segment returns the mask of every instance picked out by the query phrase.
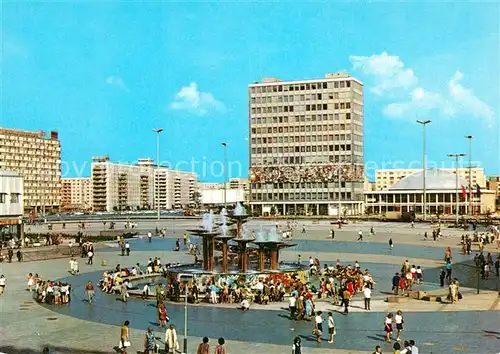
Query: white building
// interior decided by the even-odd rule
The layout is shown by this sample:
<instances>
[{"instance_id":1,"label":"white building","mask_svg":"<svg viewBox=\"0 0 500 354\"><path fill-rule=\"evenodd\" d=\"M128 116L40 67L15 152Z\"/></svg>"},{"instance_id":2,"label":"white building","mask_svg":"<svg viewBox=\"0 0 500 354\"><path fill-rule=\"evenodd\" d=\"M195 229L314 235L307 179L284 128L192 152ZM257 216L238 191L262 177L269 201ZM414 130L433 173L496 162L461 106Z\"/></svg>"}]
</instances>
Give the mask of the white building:
<instances>
[{"instance_id":1,"label":"white building","mask_svg":"<svg viewBox=\"0 0 500 354\"><path fill-rule=\"evenodd\" d=\"M65 210L85 211L92 209L92 182L90 177L83 177L81 178L63 178L62 183L61 208Z\"/></svg>"},{"instance_id":2,"label":"white building","mask_svg":"<svg viewBox=\"0 0 500 354\"><path fill-rule=\"evenodd\" d=\"M21 176L15 172L0 170L0 240L3 240L7 236L20 236L22 233L22 218L24 207L23 203L24 195L23 181Z\"/></svg>"},{"instance_id":3,"label":"white building","mask_svg":"<svg viewBox=\"0 0 500 354\"><path fill-rule=\"evenodd\" d=\"M224 204L224 189L213 189L209 190L201 190L201 204L204 205L215 205L215 206ZM226 192L226 204L235 204L238 202L242 203L246 202L246 192L242 189L227 189Z\"/></svg>"},{"instance_id":4,"label":"white building","mask_svg":"<svg viewBox=\"0 0 500 354\"><path fill-rule=\"evenodd\" d=\"M197 189L197 175L193 172L171 170L165 167L156 168L152 159L139 159L137 165L120 164L111 162L108 156L94 157L92 164L92 179L93 211L131 210L142 209L156 209L158 204L162 210L185 208L192 203L191 196Z\"/></svg>"},{"instance_id":5,"label":"white building","mask_svg":"<svg viewBox=\"0 0 500 354\"><path fill-rule=\"evenodd\" d=\"M280 215L318 215L361 214L363 210L364 148L363 87L362 82L345 73L326 74L324 79L285 81L273 78L254 83L249 85L249 108L250 204L253 212L259 214L268 214L273 206Z\"/></svg>"},{"instance_id":6,"label":"white building","mask_svg":"<svg viewBox=\"0 0 500 354\"><path fill-rule=\"evenodd\" d=\"M375 172L375 190L386 190L396 183L400 180L406 177L422 170L423 169L377 169ZM470 168L473 190L478 183L481 188L486 188L486 179L483 168ZM464 179L468 186L469 174L469 168L459 168L458 171L459 178ZM455 173L455 168L444 168L439 170L450 173Z\"/></svg>"}]
</instances>

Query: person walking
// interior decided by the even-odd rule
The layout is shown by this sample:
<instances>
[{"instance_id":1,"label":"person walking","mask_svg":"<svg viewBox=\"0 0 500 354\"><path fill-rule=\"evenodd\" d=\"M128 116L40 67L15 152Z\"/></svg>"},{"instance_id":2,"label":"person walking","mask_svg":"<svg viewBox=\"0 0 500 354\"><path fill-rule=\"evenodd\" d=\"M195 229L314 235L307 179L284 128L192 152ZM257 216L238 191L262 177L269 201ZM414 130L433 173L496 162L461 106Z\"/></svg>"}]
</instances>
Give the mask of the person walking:
<instances>
[{"instance_id":1,"label":"person walking","mask_svg":"<svg viewBox=\"0 0 500 354\"><path fill-rule=\"evenodd\" d=\"M93 260L94 254L92 250L89 250L87 254L88 258L88 260L87 264L92 265L93 265Z\"/></svg>"},{"instance_id":2,"label":"person walking","mask_svg":"<svg viewBox=\"0 0 500 354\"><path fill-rule=\"evenodd\" d=\"M391 250L392 250L392 249L394 246L392 238L390 238L388 244L389 242L389 246Z\"/></svg>"},{"instance_id":3,"label":"person walking","mask_svg":"<svg viewBox=\"0 0 500 354\"><path fill-rule=\"evenodd\" d=\"M392 313L388 313L385 319L384 324L385 338L387 343L391 343L392 327L393 319L393 315Z\"/></svg>"},{"instance_id":4,"label":"person walking","mask_svg":"<svg viewBox=\"0 0 500 354\"><path fill-rule=\"evenodd\" d=\"M371 310L370 306L371 296L371 290L369 286L367 285L366 284L363 290L365 311L366 310Z\"/></svg>"},{"instance_id":5,"label":"person walking","mask_svg":"<svg viewBox=\"0 0 500 354\"><path fill-rule=\"evenodd\" d=\"M358 238L357 241L363 241L363 235L362 230L359 230L358 234Z\"/></svg>"},{"instance_id":6,"label":"person walking","mask_svg":"<svg viewBox=\"0 0 500 354\"><path fill-rule=\"evenodd\" d=\"M441 271L439 275L440 281L440 286L443 287L444 287L445 282L446 272L444 268L442 269L441 270Z\"/></svg>"},{"instance_id":7,"label":"person walking","mask_svg":"<svg viewBox=\"0 0 500 354\"><path fill-rule=\"evenodd\" d=\"M292 347L292 354L302 354L301 347L301 341L300 337L296 336L294 339Z\"/></svg>"},{"instance_id":8,"label":"person walking","mask_svg":"<svg viewBox=\"0 0 500 354\"><path fill-rule=\"evenodd\" d=\"M6 284L6 280L4 275L2 274L0 277L0 294L1 296L4 292Z\"/></svg>"},{"instance_id":9,"label":"person walking","mask_svg":"<svg viewBox=\"0 0 500 354\"><path fill-rule=\"evenodd\" d=\"M129 327L130 323L127 319L121 328L120 343L119 349L120 349L122 354L126 354L126 348L130 347Z\"/></svg>"},{"instance_id":10,"label":"person walking","mask_svg":"<svg viewBox=\"0 0 500 354\"><path fill-rule=\"evenodd\" d=\"M196 354L210 354L209 338L208 337L204 337L202 340L202 341L198 346Z\"/></svg>"},{"instance_id":11,"label":"person walking","mask_svg":"<svg viewBox=\"0 0 500 354\"><path fill-rule=\"evenodd\" d=\"M403 325L404 321L402 311L400 310L398 310L395 316L395 321L397 332L397 337L396 341L400 341L401 334L403 330Z\"/></svg>"},{"instance_id":12,"label":"person walking","mask_svg":"<svg viewBox=\"0 0 500 354\"><path fill-rule=\"evenodd\" d=\"M344 288L344 290L342 296L343 296L344 312L346 314L348 314L348 308L351 295L350 294L347 288Z\"/></svg>"},{"instance_id":13,"label":"person walking","mask_svg":"<svg viewBox=\"0 0 500 354\"><path fill-rule=\"evenodd\" d=\"M225 345L225 341L222 337L218 339L218 344L215 349L214 354L227 354L227 349Z\"/></svg>"},{"instance_id":14,"label":"person walking","mask_svg":"<svg viewBox=\"0 0 500 354\"><path fill-rule=\"evenodd\" d=\"M148 235L148 242L151 243L152 241L152 234L149 230L147 237Z\"/></svg>"},{"instance_id":15,"label":"person walking","mask_svg":"<svg viewBox=\"0 0 500 354\"><path fill-rule=\"evenodd\" d=\"M330 234L332 241L335 237L335 232L333 228L330 230Z\"/></svg>"},{"instance_id":16,"label":"person walking","mask_svg":"<svg viewBox=\"0 0 500 354\"><path fill-rule=\"evenodd\" d=\"M130 254L130 243L129 245L128 241L126 241L125 244L126 255L129 256Z\"/></svg>"},{"instance_id":17,"label":"person walking","mask_svg":"<svg viewBox=\"0 0 500 354\"><path fill-rule=\"evenodd\" d=\"M144 349L144 354L154 354L156 350L156 341L154 333L151 327L149 327L146 332L144 338L144 345L145 351Z\"/></svg>"},{"instance_id":18,"label":"person walking","mask_svg":"<svg viewBox=\"0 0 500 354\"><path fill-rule=\"evenodd\" d=\"M328 343L332 344L333 342L334 344L334 337L336 334L335 323L332 312L330 312L332 311L328 312L328 323L329 335L329 339Z\"/></svg>"},{"instance_id":19,"label":"person walking","mask_svg":"<svg viewBox=\"0 0 500 354\"><path fill-rule=\"evenodd\" d=\"M89 280L86 285L85 288L86 296L89 304L91 304L93 300L95 294L95 290L93 285L91 281Z\"/></svg>"},{"instance_id":20,"label":"person walking","mask_svg":"<svg viewBox=\"0 0 500 354\"><path fill-rule=\"evenodd\" d=\"M290 316L292 320L295 320L296 318L296 302L297 300L295 294L293 294L293 295L289 297L289 302Z\"/></svg>"},{"instance_id":21,"label":"person walking","mask_svg":"<svg viewBox=\"0 0 500 354\"><path fill-rule=\"evenodd\" d=\"M168 354L175 353L179 346L178 344L177 335L175 327L171 324L167 330L166 329L165 338L165 352Z\"/></svg>"}]
</instances>

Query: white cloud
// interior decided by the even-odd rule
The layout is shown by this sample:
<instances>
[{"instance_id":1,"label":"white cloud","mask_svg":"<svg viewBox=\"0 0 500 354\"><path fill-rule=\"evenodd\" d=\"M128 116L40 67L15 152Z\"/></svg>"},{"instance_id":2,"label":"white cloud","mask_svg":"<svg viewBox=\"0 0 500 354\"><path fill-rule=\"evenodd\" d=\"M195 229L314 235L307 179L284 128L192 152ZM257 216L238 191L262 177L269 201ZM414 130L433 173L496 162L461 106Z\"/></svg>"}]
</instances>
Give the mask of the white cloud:
<instances>
[{"instance_id":1,"label":"white cloud","mask_svg":"<svg viewBox=\"0 0 500 354\"><path fill-rule=\"evenodd\" d=\"M108 84L116 87L127 92L130 92L124 81L121 77L117 76L110 76L106 78L106 83Z\"/></svg>"},{"instance_id":2,"label":"white cloud","mask_svg":"<svg viewBox=\"0 0 500 354\"><path fill-rule=\"evenodd\" d=\"M461 72L457 71L448 83L448 94L452 102L452 107L456 107L455 113L459 111L463 114L470 114L477 118L483 117L488 120L492 120L494 116L494 110L487 104L476 96L471 89L468 89L459 84L463 77Z\"/></svg>"},{"instance_id":3,"label":"white cloud","mask_svg":"<svg viewBox=\"0 0 500 354\"><path fill-rule=\"evenodd\" d=\"M418 79L411 68L405 68L404 64L398 56L391 56L385 52L368 56L350 56L354 71L359 69L366 75L373 77L376 85L371 90L378 95L396 93L398 97L406 95L406 100L390 103L383 108L383 114L392 117L413 117L428 113L433 110L440 112L443 116L451 117L459 115L469 115L492 122L495 113L489 105L476 96L472 90L463 86L460 82L463 78L463 74L458 70L448 82L448 87L440 92L434 92L416 86Z\"/></svg>"},{"instance_id":4,"label":"white cloud","mask_svg":"<svg viewBox=\"0 0 500 354\"><path fill-rule=\"evenodd\" d=\"M404 67L404 64L398 56L390 56L387 52L383 52L380 54L374 54L371 56L350 56L350 60L353 65L353 70L361 69L365 75L373 76L376 82L375 86L371 89L375 94L380 95L391 90L400 88L409 89L415 86L418 81L412 69L408 69Z\"/></svg>"},{"instance_id":5,"label":"white cloud","mask_svg":"<svg viewBox=\"0 0 500 354\"><path fill-rule=\"evenodd\" d=\"M215 99L211 93L207 92L200 92L197 83L193 82L186 86L182 87L175 97L174 102L171 103L171 108L177 110L184 110L199 115L204 115L211 111L225 111L225 107L223 103Z\"/></svg>"}]
</instances>

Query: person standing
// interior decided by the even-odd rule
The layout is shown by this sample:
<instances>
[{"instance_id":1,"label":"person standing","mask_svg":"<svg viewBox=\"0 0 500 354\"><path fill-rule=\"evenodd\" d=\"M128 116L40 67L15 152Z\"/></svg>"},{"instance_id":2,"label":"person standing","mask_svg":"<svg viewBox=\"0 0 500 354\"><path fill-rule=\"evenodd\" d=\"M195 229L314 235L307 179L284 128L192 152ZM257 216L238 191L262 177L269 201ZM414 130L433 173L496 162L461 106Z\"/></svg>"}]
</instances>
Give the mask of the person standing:
<instances>
[{"instance_id":1,"label":"person standing","mask_svg":"<svg viewBox=\"0 0 500 354\"><path fill-rule=\"evenodd\" d=\"M218 345L216 346L214 354L227 354L227 349L225 345L225 341L222 337L218 339Z\"/></svg>"},{"instance_id":2,"label":"person standing","mask_svg":"<svg viewBox=\"0 0 500 354\"><path fill-rule=\"evenodd\" d=\"M319 343L321 343L321 338L323 331L323 321L322 312L320 311L318 311L315 317L315 329L314 329L316 337L316 341Z\"/></svg>"},{"instance_id":3,"label":"person standing","mask_svg":"<svg viewBox=\"0 0 500 354\"><path fill-rule=\"evenodd\" d=\"M152 234L149 230L147 237L148 235L148 242L151 243L152 241Z\"/></svg>"},{"instance_id":4,"label":"person standing","mask_svg":"<svg viewBox=\"0 0 500 354\"><path fill-rule=\"evenodd\" d=\"M328 312L328 319L329 337L329 343L334 343L334 337L336 334L335 323L332 312Z\"/></svg>"},{"instance_id":5,"label":"person standing","mask_svg":"<svg viewBox=\"0 0 500 354\"><path fill-rule=\"evenodd\" d=\"M445 280L446 274L446 272L444 268L442 269L441 270L441 271L439 275L440 281L440 286L443 287L444 287Z\"/></svg>"},{"instance_id":6,"label":"person standing","mask_svg":"<svg viewBox=\"0 0 500 354\"><path fill-rule=\"evenodd\" d=\"M400 341L401 332L403 331L403 325L404 321L402 311L400 310L398 310L395 316L395 320L397 332L397 337L396 341Z\"/></svg>"},{"instance_id":7,"label":"person standing","mask_svg":"<svg viewBox=\"0 0 500 354\"><path fill-rule=\"evenodd\" d=\"M335 236L335 232L333 228L330 230L330 235L332 240L333 240Z\"/></svg>"},{"instance_id":8,"label":"person standing","mask_svg":"<svg viewBox=\"0 0 500 354\"><path fill-rule=\"evenodd\" d=\"M342 296L343 296L344 312L346 314L348 314L348 309L350 298L351 297L349 292L347 288L344 288L344 290Z\"/></svg>"},{"instance_id":9,"label":"person standing","mask_svg":"<svg viewBox=\"0 0 500 354\"><path fill-rule=\"evenodd\" d=\"M127 319L121 328L120 343L121 354L126 354L126 348L131 346L130 345L129 328L130 323Z\"/></svg>"},{"instance_id":10,"label":"person standing","mask_svg":"<svg viewBox=\"0 0 500 354\"><path fill-rule=\"evenodd\" d=\"M451 260L447 262L445 267L446 269L446 278L449 284L451 282L452 272L452 267Z\"/></svg>"},{"instance_id":11,"label":"person standing","mask_svg":"<svg viewBox=\"0 0 500 354\"><path fill-rule=\"evenodd\" d=\"M300 337L296 336L294 339L292 347L292 354L302 354L301 349L301 341Z\"/></svg>"},{"instance_id":12,"label":"person standing","mask_svg":"<svg viewBox=\"0 0 500 354\"><path fill-rule=\"evenodd\" d=\"M89 280L85 287L85 288L87 299L90 305L92 302L95 294L95 290L93 285L91 281Z\"/></svg>"},{"instance_id":13,"label":"person standing","mask_svg":"<svg viewBox=\"0 0 500 354\"><path fill-rule=\"evenodd\" d=\"M364 298L364 302L365 310L371 310L370 306L371 296L371 290L369 286L367 285L366 284L363 290Z\"/></svg>"},{"instance_id":14,"label":"person standing","mask_svg":"<svg viewBox=\"0 0 500 354\"><path fill-rule=\"evenodd\" d=\"M147 354L154 354L156 347L156 341L154 333L151 327L149 327L146 332L144 339L144 346L145 350L144 353Z\"/></svg>"},{"instance_id":15,"label":"person standing","mask_svg":"<svg viewBox=\"0 0 500 354\"><path fill-rule=\"evenodd\" d=\"M498 256L497 256L494 266L495 266L496 274L497 278L498 277L500 276L500 255Z\"/></svg>"},{"instance_id":16,"label":"person standing","mask_svg":"<svg viewBox=\"0 0 500 354\"><path fill-rule=\"evenodd\" d=\"M172 326L172 323L166 331L165 336L165 352L169 354L174 353L178 347L178 343L176 330L173 324Z\"/></svg>"},{"instance_id":17,"label":"person standing","mask_svg":"<svg viewBox=\"0 0 500 354\"><path fill-rule=\"evenodd\" d=\"M210 349L209 343L209 339L208 337L204 337L202 340L202 342L198 345L197 352L196 354L211 354L209 353Z\"/></svg>"},{"instance_id":18,"label":"person standing","mask_svg":"<svg viewBox=\"0 0 500 354\"><path fill-rule=\"evenodd\" d=\"M87 252L88 260L87 264L92 265L93 265L93 259L94 255L93 250L89 249L88 254Z\"/></svg>"},{"instance_id":19,"label":"person standing","mask_svg":"<svg viewBox=\"0 0 500 354\"><path fill-rule=\"evenodd\" d=\"M6 280L3 274L0 277L0 294L1 296L4 292L6 284Z\"/></svg>"},{"instance_id":20,"label":"person standing","mask_svg":"<svg viewBox=\"0 0 500 354\"><path fill-rule=\"evenodd\" d=\"M130 243L129 245L128 241L126 241L125 244L126 255L129 256L130 254Z\"/></svg>"},{"instance_id":21,"label":"person standing","mask_svg":"<svg viewBox=\"0 0 500 354\"><path fill-rule=\"evenodd\" d=\"M296 318L296 302L297 300L295 294L293 294L293 295L289 297L289 302L290 316L292 320L295 320Z\"/></svg>"}]
</instances>

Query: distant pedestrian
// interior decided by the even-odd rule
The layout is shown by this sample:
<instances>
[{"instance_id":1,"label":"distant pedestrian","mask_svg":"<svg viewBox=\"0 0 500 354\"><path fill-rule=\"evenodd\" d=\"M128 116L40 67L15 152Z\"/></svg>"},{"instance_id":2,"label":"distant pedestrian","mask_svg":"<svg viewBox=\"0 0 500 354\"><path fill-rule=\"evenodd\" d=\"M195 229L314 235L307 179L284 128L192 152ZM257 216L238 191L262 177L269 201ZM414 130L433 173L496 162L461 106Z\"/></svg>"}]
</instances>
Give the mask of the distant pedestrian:
<instances>
[{"instance_id":1,"label":"distant pedestrian","mask_svg":"<svg viewBox=\"0 0 500 354\"><path fill-rule=\"evenodd\" d=\"M301 341L300 337L296 336L294 339L292 349L292 354L302 354L301 347Z\"/></svg>"},{"instance_id":2,"label":"distant pedestrian","mask_svg":"<svg viewBox=\"0 0 500 354\"><path fill-rule=\"evenodd\" d=\"M89 280L86 285L85 288L86 296L89 304L91 304L93 300L95 294L95 290L93 285L91 281Z\"/></svg>"},{"instance_id":3,"label":"distant pedestrian","mask_svg":"<svg viewBox=\"0 0 500 354\"><path fill-rule=\"evenodd\" d=\"M0 294L1 296L4 292L6 284L6 280L4 275L1 275L0 278Z\"/></svg>"},{"instance_id":4,"label":"distant pedestrian","mask_svg":"<svg viewBox=\"0 0 500 354\"><path fill-rule=\"evenodd\" d=\"M130 254L130 243L129 245L128 241L126 241L125 244L126 255L129 256Z\"/></svg>"},{"instance_id":5,"label":"distant pedestrian","mask_svg":"<svg viewBox=\"0 0 500 354\"><path fill-rule=\"evenodd\" d=\"M392 329L393 318L393 314L392 313L388 313L385 319L384 324L385 338L387 343L390 343L391 341Z\"/></svg>"},{"instance_id":6,"label":"distant pedestrian","mask_svg":"<svg viewBox=\"0 0 500 354\"><path fill-rule=\"evenodd\" d=\"M198 346L196 354L210 354L209 338L208 337L204 337L202 340L202 341Z\"/></svg>"},{"instance_id":7,"label":"distant pedestrian","mask_svg":"<svg viewBox=\"0 0 500 354\"><path fill-rule=\"evenodd\" d=\"M156 351L156 339L152 328L150 327L149 327L146 332L145 336L144 337L144 349L145 347L144 353L147 354L154 354Z\"/></svg>"},{"instance_id":8,"label":"distant pedestrian","mask_svg":"<svg viewBox=\"0 0 500 354\"><path fill-rule=\"evenodd\" d=\"M357 241L363 241L363 235L362 230L359 230L358 234L358 238Z\"/></svg>"},{"instance_id":9,"label":"distant pedestrian","mask_svg":"<svg viewBox=\"0 0 500 354\"><path fill-rule=\"evenodd\" d=\"M369 286L367 285L363 288L364 301L365 310L371 310L370 306L371 296L371 290Z\"/></svg>"},{"instance_id":10,"label":"distant pedestrian","mask_svg":"<svg viewBox=\"0 0 500 354\"><path fill-rule=\"evenodd\" d=\"M398 310L395 317L395 321L397 332L397 341L400 341L401 334L403 330L403 325L404 321L402 311L400 310Z\"/></svg>"},{"instance_id":11,"label":"distant pedestrian","mask_svg":"<svg viewBox=\"0 0 500 354\"><path fill-rule=\"evenodd\" d=\"M334 343L334 337L336 334L335 323L332 312L328 312L328 319L329 337L329 343Z\"/></svg>"},{"instance_id":12,"label":"distant pedestrian","mask_svg":"<svg viewBox=\"0 0 500 354\"><path fill-rule=\"evenodd\" d=\"M86 262L90 265L93 265L93 261L94 253L93 254L92 250L89 250L87 255L88 257L88 262Z\"/></svg>"},{"instance_id":13,"label":"distant pedestrian","mask_svg":"<svg viewBox=\"0 0 500 354\"><path fill-rule=\"evenodd\" d=\"M446 275L446 272L444 268L442 269L441 270L441 271L439 275L440 281L440 286L443 287L444 287Z\"/></svg>"},{"instance_id":14,"label":"distant pedestrian","mask_svg":"<svg viewBox=\"0 0 500 354\"><path fill-rule=\"evenodd\" d=\"M150 232L148 232L148 240L150 244L152 241L152 233Z\"/></svg>"},{"instance_id":15,"label":"distant pedestrian","mask_svg":"<svg viewBox=\"0 0 500 354\"><path fill-rule=\"evenodd\" d=\"M126 354L126 348L130 347L129 327L130 323L127 319L127 322L126 320L121 328L120 343L119 349L120 349L122 354Z\"/></svg>"},{"instance_id":16,"label":"distant pedestrian","mask_svg":"<svg viewBox=\"0 0 500 354\"><path fill-rule=\"evenodd\" d=\"M16 257L17 255L18 262L22 262L23 256L23 255L20 249L19 248L17 252L16 253Z\"/></svg>"},{"instance_id":17,"label":"distant pedestrian","mask_svg":"<svg viewBox=\"0 0 500 354\"><path fill-rule=\"evenodd\" d=\"M333 240L335 236L335 232L333 228L330 230L330 235L332 240Z\"/></svg>"},{"instance_id":18,"label":"distant pedestrian","mask_svg":"<svg viewBox=\"0 0 500 354\"><path fill-rule=\"evenodd\" d=\"M388 244L389 242L389 246L391 250L394 246L392 238L390 238Z\"/></svg>"},{"instance_id":19,"label":"distant pedestrian","mask_svg":"<svg viewBox=\"0 0 500 354\"><path fill-rule=\"evenodd\" d=\"M218 339L218 345L216 346L214 354L227 354L227 349L225 345L225 341L222 337Z\"/></svg>"},{"instance_id":20,"label":"distant pedestrian","mask_svg":"<svg viewBox=\"0 0 500 354\"><path fill-rule=\"evenodd\" d=\"M323 322L322 311L318 311L315 317L315 326L314 330L316 338L317 343L321 343L321 339L323 332Z\"/></svg>"}]
</instances>

